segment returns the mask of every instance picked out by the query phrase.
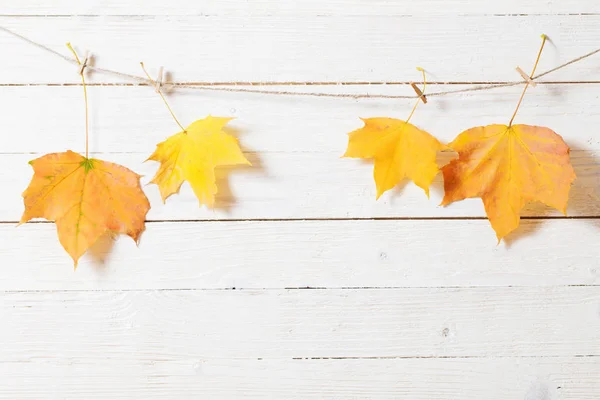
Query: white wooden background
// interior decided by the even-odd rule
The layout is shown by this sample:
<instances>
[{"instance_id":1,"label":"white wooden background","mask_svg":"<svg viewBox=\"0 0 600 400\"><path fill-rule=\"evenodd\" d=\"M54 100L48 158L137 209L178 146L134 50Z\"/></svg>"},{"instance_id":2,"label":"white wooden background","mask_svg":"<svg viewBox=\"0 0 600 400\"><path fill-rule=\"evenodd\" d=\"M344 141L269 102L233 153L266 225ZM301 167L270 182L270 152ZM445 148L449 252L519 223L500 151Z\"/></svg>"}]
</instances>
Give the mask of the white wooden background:
<instances>
[{"instance_id":1,"label":"white wooden background","mask_svg":"<svg viewBox=\"0 0 600 400\"><path fill-rule=\"evenodd\" d=\"M110 252L98 248L96 258L85 256L76 272L57 240L53 223L33 223L15 228L23 209L21 194L32 176L28 160L52 151L83 150L83 102L76 68L0 31L0 268L0 399L275 399L598 400L600 389L600 55L546 77L547 83L530 89L516 121L553 127L570 144L576 174L567 217L537 204L526 208L520 229L499 246L477 198L441 208L442 180L435 180L430 201L410 182L376 200L371 163L343 158L348 132L362 125L358 117L385 116L405 118L413 101L285 97L178 90L168 98L184 124L209 114L237 117L230 125L254 167L220 172L217 210L200 209L187 184L163 206L156 186L144 186L153 206L139 249L129 238L119 239ZM458 88L473 82L517 81L515 65L529 71L544 32L552 38L542 57L539 72L600 47L600 6L596 0L421 0L178 0L78 0L28 1L0 0L0 24L67 54L65 41L96 54L95 65L140 75L139 60L155 72L163 64L179 82L280 81L284 90L412 94L405 82L419 79L415 66L427 68L434 91ZM157 143L178 130L154 91L108 76L91 73L90 82L113 84L90 87L91 147L94 156L124 164L150 179L158 164L142 163ZM472 125L508 122L522 87L433 99L417 110L413 122L447 142ZM293 86L290 82L353 82L348 86Z\"/></svg>"}]
</instances>

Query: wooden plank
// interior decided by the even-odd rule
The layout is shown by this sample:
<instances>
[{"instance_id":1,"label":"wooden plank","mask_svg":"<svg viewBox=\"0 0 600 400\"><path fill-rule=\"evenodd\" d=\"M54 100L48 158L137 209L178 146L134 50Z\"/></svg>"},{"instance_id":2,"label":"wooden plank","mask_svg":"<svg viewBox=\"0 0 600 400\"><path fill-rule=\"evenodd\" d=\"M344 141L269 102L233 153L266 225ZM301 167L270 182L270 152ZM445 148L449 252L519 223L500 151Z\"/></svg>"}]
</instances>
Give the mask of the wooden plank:
<instances>
[{"instance_id":1,"label":"wooden plank","mask_svg":"<svg viewBox=\"0 0 600 400\"><path fill-rule=\"evenodd\" d=\"M181 89L168 98L178 118L186 125L207 115L235 117L228 125L230 132L238 137L243 150L256 153L275 152L331 153L336 160L344 153L347 145L347 133L364 125L360 118L385 116L403 119L407 118L415 100L391 100L290 97L256 94L208 93ZM42 153L69 150L84 151L84 120L82 87L2 87L0 91L0 106L6 111L0 120L0 131L8 133L2 139L0 153ZM148 87L90 87L89 91L90 107L90 152L95 153L136 153L145 158L154 151L156 145L179 130L156 93ZM600 138L590 126L600 126L598 94L599 85L540 85L529 90L514 122L550 127L562 136L573 150L600 151ZM411 122L447 143L461 132L474 126L509 122L523 87L514 87L447 97L430 97L428 103L418 108ZM415 95L410 86L360 86L354 87L294 88L298 91L315 90L330 93L369 93ZM430 91L458 90L467 87L462 85L431 85ZM346 166L348 160L339 160Z\"/></svg>"},{"instance_id":2,"label":"wooden plank","mask_svg":"<svg viewBox=\"0 0 600 400\"><path fill-rule=\"evenodd\" d=\"M507 288L312 290L224 290L69 292L16 292L0 294L2 326L0 342L11 345L2 348L2 361L16 363L46 357L51 352L64 359L84 358L89 362L111 358L115 360L131 357L133 351L141 360L200 359L278 359L327 357L415 357L600 356L599 328L600 287L591 287Z\"/></svg>"},{"instance_id":3,"label":"wooden plank","mask_svg":"<svg viewBox=\"0 0 600 400\"><path fill-rule=\"evenodd\" d=\"M427 14L413 17L391 16L316 16L291 15L275 18L267 16L166 16L126 18L120 17L0 17L0 24L65 54L70 55L64 43L70 41L81 51L87 49L96 54L96 66L142 75L138 62L143 61L155 70L162 65L179 81L309 81L405 81L419 79L414 66L419 65L431 71L432 80L469 82L476 81L514 81L520 78L514 69L518 64L528 71L540 45L540 34L546 33L552 40L539 65L540 72L596 49L600 25L600 14L580 15L453 16ZM66 82L79 83L78 69L2 31L0 41L4 53L19 56L3 58L1 83ZM548 79L565 81L600 80L600 71L597 60L590 59L552 75ZM97 75L89 78L94 81L118 81L113 77Z\"/></svg>"},{"instance_id":4,"label":"wooden plank","mask_svg":"<svg viewBox=\"0 0 600 400\"><path fill-rule=\"evenodd\" d=\"M110 241L104 241L80 260L78 270L74 273L72 260L58 243L54 224L0 225L0 286L0 290L194 289L316 287L407 287L600 285L600 248L597 243L600 220L526 220L512 237L498 245L493 231L486 220L450 221L429 220L381 221L274 221L182 223L149 223L138 248L131 239L125 237L117 241L110 253Z\"/></svg>"},{"instance_id":5,"label":"wooden plank","mask_svg":"<svg viewBox=\"0 0 600 400\"><path fill-rule=\"evenodd\" d=\"M438 359L348 359L324 360L277 360L207 359L184 356L174 359L149 361L143 349L136 347L119 359L111 358L88 360L83 355L65 359L53 349L47 358L28 358L22 363L0 363L1 399L74 398L97 399L174 399L212 398L227 399L321 399L325 398L346 399L373 399L456 400L497 400L514 399L537 400L559 398L563 400L596 400L600 394L600 386L597 376L600 365L599 358L564 357L548 358Z\"/></svg>"},{"instance_id":6,"label":"wooden plank","mask_svg":"<svg viewBox=\"0 0 600 400\"><path fill-rule=\"evenodd\" d=\"M189 0L181 0L169 3L157 0L135 1L101 0L89 0L84 2L73 0L55 0L50 4L40 4L28 2L13 2L1 5L1 15L93 15L112 16L116 15L131 16L156 15L257 15L279 16L284 15L370 15L425 15L436 14L457 15L472 14L476 15L503 14L563 14L598 13L597 3L593 0L579 0L575 2L549 2L545 0L530 0L526 1L510 0L499 2L486 2L462 0L424 0L420 2L392 0L335 0L324 2L317 0L255 0L251 2L234 0L204 0L200 2Z\"/></svg>"},{"instance_id":7,"label":"wooden plank","mask_svg":"<svg viewBox=\"0 0 600 400\"><path fill-rule=\"evenodd\" d=\"M407 180L377 200L372 164L361 160L340 159L339 154L331 153L251 153L246 156L255 166L236 169L224 168L217 171L219 190L214 209L199 205L198 200L188 183L184 184L179 194L170 197L164 205L157 186L149 183L157 170L158 162L143 162L148 155L134 154L112 154L99 156L104 159L124 165L143 175L142 184L152 206L147 218L151 220L204 220L334 218L413 217L443 218L450 217L486 217L482 199L470 199L452 204L446 207L440 205L444 192L442 175L438 174L431 188L429 200L419 187ZM598 160L600 152L574 151L571 157L577 176L571 190L567 212L567 216L584 217L600 215L600 164ZM29 184L33 171L28 161L42 154L20 155L9 154L0 156L0 184L5 194L0 207L0 220L14 222L19 220L24 208L21 194ZM524 208L521 216L562 217L562 212L535 201ZM448 157L441 157L444 163L448 161Z\"/></svg>"},{"instance_id":8,"label":"wooden plank","mask_svg":"<svg viewBox=\"0 0 600 400\"><path fill-rule=\"evenodd\" d=\"M408 100L401 105L383 101L310 98L302 100L251 95L234 95L216 94L210 106L217 115L234 115L230 132L238 137L255 167L220 171L220 191L216 210L201 209L187 183L179 194L163 205L155 185L145 187L153 206L148 218L162 220L179 219L318 218L425 217L485 216L480 199L457 203L446 208L438 207L444 192L440 175L435 182L430 200L411 182L376 201L372 176L372 162L340 158L347 144L347 132L362 126L359 116L389 115L404 118L397 110L411 108ZM22 200L19 195L28 184L32 173L28 161L46 152L83 149L83 125L82 100L81 87L5 87L0 93L0 103L11 110L0 121L0 131L9 132L2 144L2 153L36 153L34 154L5 154L0 159L0 184L10 196L6 196L0 209L0 221L17 221L22 213ZM177 130L157 95L148 88L114 87L94 87L90 89L91 107L91 150L100 158L120 163L144 175L143 183L150 181L158 166L153 162L143 163L158 143ZM600 142L590 126L600 125L600 114L595 111L596 87L583 85L548 85L531 90L516 121L550 126L563 136L572 149L572 160L578 177L573 186L568 212L572 216L599 216L598 154ZM518 87L481 94L472 94L453 100L435 99L418 109L413 122L447 142L467 127L507 120L518 96ZM188 122L200 117L198 110L206 107L203 95L184 91L173 96L171 100L181 119ZM556 211L536 204L527 208L523 214L532 216L561 215ZM378 88L385 94L408 88ZM439 159L442 164L450 159L446 156ZM36 118L29 116L33 108ZM351 89L366 91L366 87Z\"/></svg>"},{"instance_id":9,"label":"wooden plank","mask_svg":"<svg viewBox=\"0 0 600 400\"><path fill-rule=\"evenodd\" d=\"M441 179L437 179L430 202L411 183L375 202L370 163L340 159L349 131L361 125L358 117L387 115L405 118L413 101L308 98L179 91L169 98L184 123L207 114L236 116L231 127L256 167L221 174L218 210L200 209L188 188L162 206L155 186L146 188L153 204L150 219L173 222L150 222L139 249L128 239L102 242L74 273L71 261L58 243L54 224L0 225L0 399L57 398L219 398L452 399L597 400L600 396L600 286L598 234L600 218L524 220L520 230L499 246L487 220L434 220L439 216L482 217L479 199L440 209ZM143 60L154 71L163 64L177 81L417 81L416 64L427 68L431 80L453 82L516 80L515 65L529 71L543 31L553 39L542 57L541 71L596 48L600 23L597 1L555 2L539 0L491 2L426 0L419 2L388 0L176 1L55 0L52 4L1 4L0 26L8 26L66 54L66 40L97 55L96 65L141 74L138 62ZM0 80L0 131L4 133L0 149L0 221L17 221L22 211L21 193L32 175L28 160L45 152L84 148L81 87L47 87L79 82L74 68L0 32L0 45L5 53ZM568 213L580 217L599 216L598 137L590 127L599 126L597 57L548 77L568 84L542 84L530 90L517 121L553 127L570 143L577 174ZM141 162L175 128L155 93L144 87L91 87L92 150L102 158L125 164L150 179L157 164ZM420 107L413 121L447 142L466 127L508 120L522 87L435 99ZM413 94L399 85L287 87L276 89L368 93ZM542 217L558 213L532 206L523 214ZM123 83L114 77L91 74L93 83ZM428 90L459 89L460 85L433 85ZM349 220L351 218L398 217L402 220ZM174 219L229 220L186 222Z\"/></svg>"}]
</instances>

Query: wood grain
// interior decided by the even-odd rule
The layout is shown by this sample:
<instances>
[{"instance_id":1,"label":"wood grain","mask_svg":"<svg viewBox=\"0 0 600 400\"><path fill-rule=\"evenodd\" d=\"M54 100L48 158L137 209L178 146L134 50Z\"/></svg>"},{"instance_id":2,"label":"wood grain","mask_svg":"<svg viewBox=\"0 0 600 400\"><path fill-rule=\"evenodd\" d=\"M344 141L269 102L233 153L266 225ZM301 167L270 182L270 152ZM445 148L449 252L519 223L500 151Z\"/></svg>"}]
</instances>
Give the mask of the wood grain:
<instances>
[{"instance_id":1,"label":"wood grain","mask_svg":"<svg viewBox=\"0 0 600 400\"><path fill-rule=\"evenodd\" d=\"M469 16L424 15L412 17L390 16L315 16L296 15L273 18L266 16L166 16L125 18L121 17L0 17L1 25L69 55L65 43L71 41L80 52L88 49L96 55L96 65L142 76L140 60L156 71L162 64L177 81L303 81L361 82L368 81L407 81L421 78L414 68L418 65L430 71L430 79L449 82L498 81L513 81L521 79L514 68L519 65L528 70L540 45L540 35L545 32L553 42L544 53L539 66L541 72L596 49L600 32L600 14L587 15ZM6 54L19 55L3 59L1 83L79 83L77 68L2 32L0 43ZM557 72L548 79L563 81L600 80L600 70L593 59L588 59L567 70ZM119 81L112 77L97 75L89 78L95 82Z\"/></svg>"},{"instance_id":2,"label":"wood grain","mask_svg":"<svg viewBox=\"0 0 600 400\"><path fill-rule=\"evenodd\" d=\"M599 328L600 287L551 287L547 288L468 288L449 289L291 290L189 291L30 292L0 293L3 325L0 340L11 345L3 350L3 362L18 362L46 357L52 352L61 358L84 358L91 362L109 357L115 359L129 358L139 350L138 358L150 361L186 358L207 359L270 359L352 357L469 357L532 356L600 356Z\"/></svg>"},{"instance_id":3,"label":"wood grain","mask_svg":"<svg viewBox=\"0 0 600 400\"><path fill-rule=\"evenodd\" d=\"M418 2L389 0L333 0L325 2L317 0L254 0L250 2L235 0L204 0L200 2L192 0L180 0L168 3L157 0L134 1L110 0L88 0L84 2L73 0L55 0L51 3L12 2L1 6L1 15L42 15L46 16L77 15L121 16L132 17L148 15L200 15L263 15L267 16L300 15L322 16L355 15L375 16L380 15L424 15L439 14L452 16L457 15L531 14L571 14L598 13L598 7L595 0L579 0L575 2L553 2L545 0L507 0L500 2L488 2L461 0L423 0Z\"/></svg>"},{"instance_id":4,"label":"wood grain","mask_svg":"<svg viewBox=\"0 0 600 400\"><path fill-rule=\"evenodd\" d=\"M400 221L269 221L182 223L149 223L138 248L128 237L118 240L111 253L105 254L102 247L84 257L75 273L70 258L59 244L53 224L0 225L0 264L7 267L0 269L0 290L197 289L315 287L325 288L354 287L401 287L486 286L491 294L500 286L600 285L600 249L597 243L600 220L523 220L520 229L505 243L498 245L494 233L487 220L461 221Z\"/></svg>"},{"instance_id":5,"label":"wood grain","mask_svg":"<svg viewBox=\"0 0 600 400\"><path fill-rule=\"evenodd\" d=\"M455 203L448 207L439 207L443 193L442 177L437 176L429 201L418 187L407 182L376 201L371 161L340 158L347 146L347 133L362 126L361 117L388 115L405 119L412 101L350 100L311 98L279 98L260 95L216 94L210 103L206 104L206 93L179 91L170 97L172 105L181 120L189 122L206 114L199 110L208 109L215 115L235 116L229 131L238 138L254 167L219 170L219 190L216 209L201 208L188 185L184 184L180 195L172 197L163 205L155 185L144 186L153 206L148 217L152 220L413 217L481 217L485 215L481 201L476 199ZM71 150L84 151L81 87L5 87L0 92L0 103L10 104L11 111L0 120L0 130L7 133L0 149L0 185L9 193L20 193L27 187L32 171L28 161L46 152ZM143 175L143 182L148 183L158 168L156 162L143 162L161 141L178 130L154 91L147 88L117 87L93 87L89 89L91 108L91 148L93 156L122 164ZM568 216L600 216L599 162L600 138L590 126L600 125L600 113L596 112L597 85L546 85L530 90L516 122L550 126L563 137L572 149L571 158L578 176L572 188ZM454 99L432 98L428 104L418 109L413 122L446 142L451 141L459 132L472 126L507 121L517 99L520 88L505 88L486 93L464 95ZM0 210L0 221L17 221L23 211L22 197L7 195ZM331 89L352 92L410 93L407 87L359 87ZM522 211L525 216L561 216L559 212L535 203ZM440 155L440 166L450 161L452 154ZM441 89L465 86L440 85ZM36 110L36 119L29 116L32 109Z\"/></svg>"},{"instance_id":6,"label":"wood grain","mask_svg":"<svg viewBox=\"0 0 600 400\"><path fill-rule=\"evenodd\" d=\"M158 164L154 162L143 163L149 154L116 154L98 155L101 159L122 164L143 175L143 188L152 206L147 218L152 221L177 220L300 219L401 218L466 218L486 216L481 199L469 199L444 207L440 206L444 191L442 174L438 174L432 186L429 199L419 187L407 180L377 200L373 175L373 164L359 160L340 159L337 153L251 153L246 156L255 166L237 169L225 168L217 170L217 183L219 187L214 208L200 207L198 200L188 183L184 183L179 193L170 197L164 205L157 186L148 183L157 171ZM600 166L598 159L600 152L574 151L570 157L578 176L571 189L567 212L567 217L594 217L600 215ZM0 209L0 221L15 223L20 219L24 209L21 193L28 185L34 173L28 162L42 154L10 155L0 157L0 185L8 193L18 194L5 198ZM523 209L521 216L550 217L565 217L561 212L535 201ZM441 157L445 164L449 157Z\"/></svg>"},{"instance_id":7,"label":"wood grain","mask_svg":"<svg viewBox=\"0 0 600 400\"><path fill-rule=\"evenodd\" d=\"M596 400L600 391L597 375L600 364L598 357L437 359L360 359L298 360L206 359L190 355L174 359L148 360L143 352L134 347L127 355L117 360L109 356L91 361L83 357L30 358L23 362L0 363L0 373L7 379L0 392L0 399L38 399L43 396L48 397L99 399L194 399L198 398L265 399L281 398L298 400L332 398L343 400L372 399L456 400L503 400L507 398L531 400L559 398L563 400Z\"/></svg>"},{"instance_id":8,"label":"wood grain","mask_svg":"<svg viewBox=\"0 0 600 400\"><path fill-rule=\"evenodd\" d=\"M187 185L163 206L155 186L145 186L154 208L139 247L125 237L115 243L104 237L76 269L56 238L54 223L33 223L15 227L23 209L20 195L33 173L27 161L47 152L83 149L83 100L76 68L0 31L2 62L0 78L0 267L0 399L284 399L597 400L600 396L600 324L599 169L598 55L548 76L529 90L516 122L551 127L567 141L578 177L572 188L567 219L542 206L527 207L519 231L498 245L478 198L440 208L441 177L435 181L431 199L409 183L375 201L371 163L341 158L350 131L361 127L360 117L383 116L406 118L414 100L342 99L214 92L175 88L167 97L184 124L209 114L236 117L229 126L255 167L220 171L217 209L199 208ZM71 41L79 51L92 50L96 66L141 75L140 60L154 73L163 65L175 81L197 83L280 82L269 90L413 95L407 82L420 80L416 65L426 68L430 82L427 93L472 87L472 83L516 81L515 66L530 70L543 32L551 37L537 70L541 72L599 47L600 11L595 0L560 1L390 0L231 0L175 1L57 0L50 2L0 2L0 24L69 55L65 42ZM123 164L151 179L157 164L143 162L159 142L178 130L153 90L113 76L90 73L90 86L91 150L94 156ZM469 127L509 121L522 87L430 98L411 121L447 142Z\"/></svg>"},{"instance_id":9,"label":"wood grain","mask_svg":"<svg viewBox=\"0 0 600 400\"><path fill-rule=\"evenodd\" d=\"M186 125L207 115L235 117L228 125L231 133L237 136L243 149L261 155L268 152L305 153L332 153L337 160L344 152L347 144L347 133L364 125L359 118L386 116L406 119L415 100L362 100L327 98L305 98L251 94L209 93L180 89L169 96L169 101L178 118ZM3 137L0 153L42 153L72 149L76 151L84 150L84 127L83 96L81 87L1 87L0 104L5 104L9 111L0 118L0 131L9 133ZM90 113L90 149L91 153L138 153L144 159L155 150L155 145L179 130L156 93L148 87L93 87L89 89ZM598 109L598 85L574 84L562 85L540 85L528 91L515 122L549 127L561 135L573 150L600 152L600 137L592 127L600 125L600 113ZM447 143L453 140L460 132L475 126L509 122L523 87L514 87L442 98L430 98L427 104L418 108L411 122ZM305 87L283 88L298 91L322 91L330 93L370 93L415 95L409 85L377 86L360 85L351 87ZM463 89L465 85L430 85L428 91ZM139 166L137 160L132 168Z\"/></svg>"}]
</instances>

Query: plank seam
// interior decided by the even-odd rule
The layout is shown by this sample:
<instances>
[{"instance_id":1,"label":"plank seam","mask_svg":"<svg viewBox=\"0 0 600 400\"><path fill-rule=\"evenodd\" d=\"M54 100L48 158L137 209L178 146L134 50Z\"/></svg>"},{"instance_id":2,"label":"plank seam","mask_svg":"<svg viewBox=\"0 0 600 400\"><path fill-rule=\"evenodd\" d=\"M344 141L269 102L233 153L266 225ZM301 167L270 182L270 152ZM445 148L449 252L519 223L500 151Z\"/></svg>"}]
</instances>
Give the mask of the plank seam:
<instances>
[{"instance_id":1,"label":"plank seam","mask_svg":"<svg viewBox=\"0 0 600 400\"><path fill-rule=\"evenodd\" d=\"M365 360L388 359L492 359L497 358L501 359L510 358L561 358L565 357L582 358L595 358L600 357L598 354L577 354L568 356L560 355L520 355L504 356L498 355L492 356L482 355L480 356L476 355L454 356L351 356L329 357L292 357L292 360Z\"/></svg>"},{"instance_id":2,"label":"plank seam","mask_svg":"<svg viewBox=\"0 0 600 400\"><path fill-rule=\"evenodd\" d=\"M1 18L108 18L145 18L178 17L202 17L206 18L223 17L271 17L275 18L287 16L298 16L298 14L290 13L256 13L224 14L202 14L204 13L192 14L187 13L185 14L0 14ZM598 16L600 13L592 12L583 12L581 13L454 13L432 14L436 16L461 17L534 17L557 16L569 17ZM423 14L341 14L325 13L305 14L301 13L300 17L325 17L342 18L371 17L408 18L420 18L424 16Z\"/></svg>"},{"instance_id":3,"label":"plank seam","mask_svg":"<svg viewBox=\"0 0 600 400\"><path fill-rule=\"evenodd\" d=\"M410 85L410 82L396 81L375 81L371 82L367 81L346 81L342 82L324 81L319 82L311 81L289 81L285 82L271 81L255 81L247 82L225 81L213 82L191 81L190 82L183 81L179 82L167 82L176 88L179 86L243 86L393 86ZM55 82L33 82L31 83L0 83L0 87L81 87L83 84L76 82L67 82L63 83ZM439 81L435 82L427 82L428 85L508 85L514 82L508 81ZM598 80L580 80L576 81L536 81L536 85L573 85L578 84L591 85L600 84ZM89 87L141 87L147 85L125 82L98 82L94 83L85 83Z\"/></svg>"},{"instance_id":4,"label":"plank seam","mask_svg":"<svg viewBox=\"0 0 600 400\"><path fill-rule=\"evenodd\" d=\"M454 217L355 217L351 218L345 217L309 218L256 218L216 219L149 219L144 222L152 224L165 223L209 223L232 222L300 222L323 221L466 221L475 220L473 221L487 220L488 218L484 216L458 216ZM591 220L600 219L600 215L591 215L569 216L558 215L554 216L520 216L521 220ZM28 224L53 224L55 221L38 220L36 221L29 221ZM18 220L7 220L5 221L0 221L0 225L19 224Z\"/></svg>"},{"instance_id":5,"label":"plank seam","mask_svg":"<svg viewBox=\"0 0 600 400\"><path fill-rule=\"evenodd\" d=\"M356 291L369 290L373 291L386 290L425 290L430 289L443 291L444 290L457 290L502 289L538 289L561 288L599 288L600 284L568 284L564 285L535 286L509 285L496 286L490 285L472 286L393 286L387 287L367 286L363 287L359 286L337 287L285 287L281 288L275 287L234 287L212 288L166 288L144 289L36 289L28 290L30 289L0 290L0 294L50 293L133 293L156 292L196 292L245 291L257 291L276 292L313 290L316 291Z\"/></svg>"}]
</instances>

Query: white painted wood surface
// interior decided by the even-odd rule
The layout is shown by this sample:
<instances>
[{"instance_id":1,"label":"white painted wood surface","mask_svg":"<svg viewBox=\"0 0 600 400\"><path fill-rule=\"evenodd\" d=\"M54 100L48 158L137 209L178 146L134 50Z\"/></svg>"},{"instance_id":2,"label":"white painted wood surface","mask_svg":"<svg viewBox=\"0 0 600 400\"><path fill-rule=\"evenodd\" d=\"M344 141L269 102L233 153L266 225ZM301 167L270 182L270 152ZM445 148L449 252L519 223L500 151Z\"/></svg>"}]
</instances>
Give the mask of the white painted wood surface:
<instances>
[{"instance_id":1,"label":"white painted wood surface","mask_svg":"<svg viewBox=\"0 0 600 400\"><path fill-rule=\"evenodd\" d=\"M382 398L390 399L407 398L418 400L428 400L432 398L455 399L465 398L499 400L509 398L526 399L567 399L596 400L600 386L597 378L599 365L593 358L585 357L515 358L494 357L476 358L340 359L295 360L267 359L260 360L179 358L175 360L136 359L104 357L90 361L86 359L33 359L27 362L0 364L0 372L10 375L27 387L27 391L4 390L6 397L24 399L55 398L117 399L126 398L160 399L183 398L316 399L331 398L348 400Z\"/></svg>"},{"instance_id":2,"label":"white painted wood surface","mask_svg":"<svg viewBox=\"0 0 600 400\"><path fill-rule=\"evenodd\" d=\"M431 71L431 80L454 82L522 80L515 70L516 65L532 65L539 46L541 32L550 35L553 44L539 63L539 72L543 71L595 49L600 35L600 13L588 15L542 15L510 16L478 15L422 15L411 17L381 15L331 16L309 15L285 16L159 16L137 17L110 16L50 17L0 17L0 24L48 45L66 55L70 54L64 43L71 42L80 50L89 50L96 54L98 65L141 76L140 61L157 68L163 64L176 81L208 82L253 81L277 81L388 82L416 80L421 77L414 68L418 65ZM79 77L63 60L46 57L37 48L27 46L11 37L2 34L0 44L6 53L21 55L3 59L3 81L13 83L79 83ZM581 61L577 66L551 75L547 80L600 80L600 72L594 59ZM124 81L116 78L91 74L91 81Z\"/></svg>"},{"instance_id":3,"label":"white painted wood surface","mask_svg":"<svg viewBox=\"0 0 600 400\"><path fill-rule=\"evenodd\" d=\"M103 0L88 0L84 2L71 0L54 0L51 4L32 1L10 2L3 4L2 15L20 16L27 15L60 16L68 15L117 16L192 15L196 16L219 15L265 15L269 16L294 15L401 15L406 16L440 14L448 15L533 14L567 15L586 14L596 14L600 11L595 0L579 0L575 2L567 2L552 0L508 0L500 2L483 2L463 0L425 0L418 2L408 2L393 0L333 0L326 2L315 0L283 0L275 2L270 0L241 1L237 0L206 0L199 2L188 0L179 0L166 3L160 0L147 0L142 3L135 1Z\"/></svg>"},{"instance_id":4,"label":"white painted wood surface","mask_svg":"<svg viewBox=\"0 0 600 400\"><path fill-rule=\"evenodd\" d=\"M166 289L281 288L308 287L330 288L351 287L412 287L483 286L488 287L525 286L600 285L600 249L597 245L598 220L524 220L518 234L506 243L496 246L495 235L487 220L314 221L253 221L161 222L149 223L138 248L131 239L125 237L117 241L112 252L107 254L100 246L97 258L84 258L75 274L69 267L69 256L60 248L53 224L31 224L16 228L10 224L0 226L0 253L20 267L10 271L10 280L0 280L0 290L87 290ZM44 249L43 254L33 250L37 247Z\"/></svg>"},{"instance_id":5,"label":"white painted wood surface","mask_svg":"<svg viewBox=\"0 0 600 400\"><path fill-rule=\"evenodd\" d=\"M595 287L497 288L474 288L350 289L298 290L193 290L64 292L55 291L3 293L2 302L10 312L3 311L1 339L5 343L20 342L22 347L8 346L2 350L6 363L48 357L48 343L56 343L57 356L68 358L86 357L90 361L107 357L123 357L167 359L194 357L209 359L265 359L385 357L494 357L519 355L523 357L580 356L597 354L600 350L598 308L600 294ZM522 324L514 324L516 308ZM46 329L27 329L41 323Z\"/></svg>"},{"instance_id":6,"label":"white painted wood surface","mask_svg":"<svg viewBox=\"0 0 600 400\"><path fill-rule=\"evenodd\" d=\"M82 93L74 67L0 31L0 133L0 348L0 399L241 399L456 399L595 400L600 398L600 134L600 59L593 57L542 79L547 83L530 89L516 121L551 127L568 141L577 178L572 188L567 217L536 204L526 207L520 229L499 246L478 198L439 208L443 187L438 176L429 199L410 182L375 201L372 163L342 158L348 132L361 126L360 117L383 116L406 118L413 100L360 100L213 92L176 88L168 99L185 124L209 114L237 118L229 124L255 167L220 171L216 210L200 209L187 184L163 206L155 186L144 186L153 208L139 248L129 238L102 241L74 272L50 222L15 226L23 210L21 194L31 178L29 160L47 152L83 149ZM541 72L600 46L600 7L596 1L354 0L161 1L57 0L50 2L0 0L0 24L68 55L65 41L96 54L95 65L140 75L139 60L155 71L163 64L177 82L280 82L272 90L350 93L413 94L406 82L419 79L415 66L427 68L433 92L468 87L470 82L518 81L515 65L529 71L543 32L552 38L539 66ZM157 95L147 87L133 87L121 78L93 73L90 86L91 150L96 157L121 163L150 179L157 164L143 162L157 143L177 130ZM417 110L413 122L447 142L468 127L508 121L520 93L520 87L434 98ZM320 85L289 85L304 82L327 82Z\"/></svg>"}]
</instances>

